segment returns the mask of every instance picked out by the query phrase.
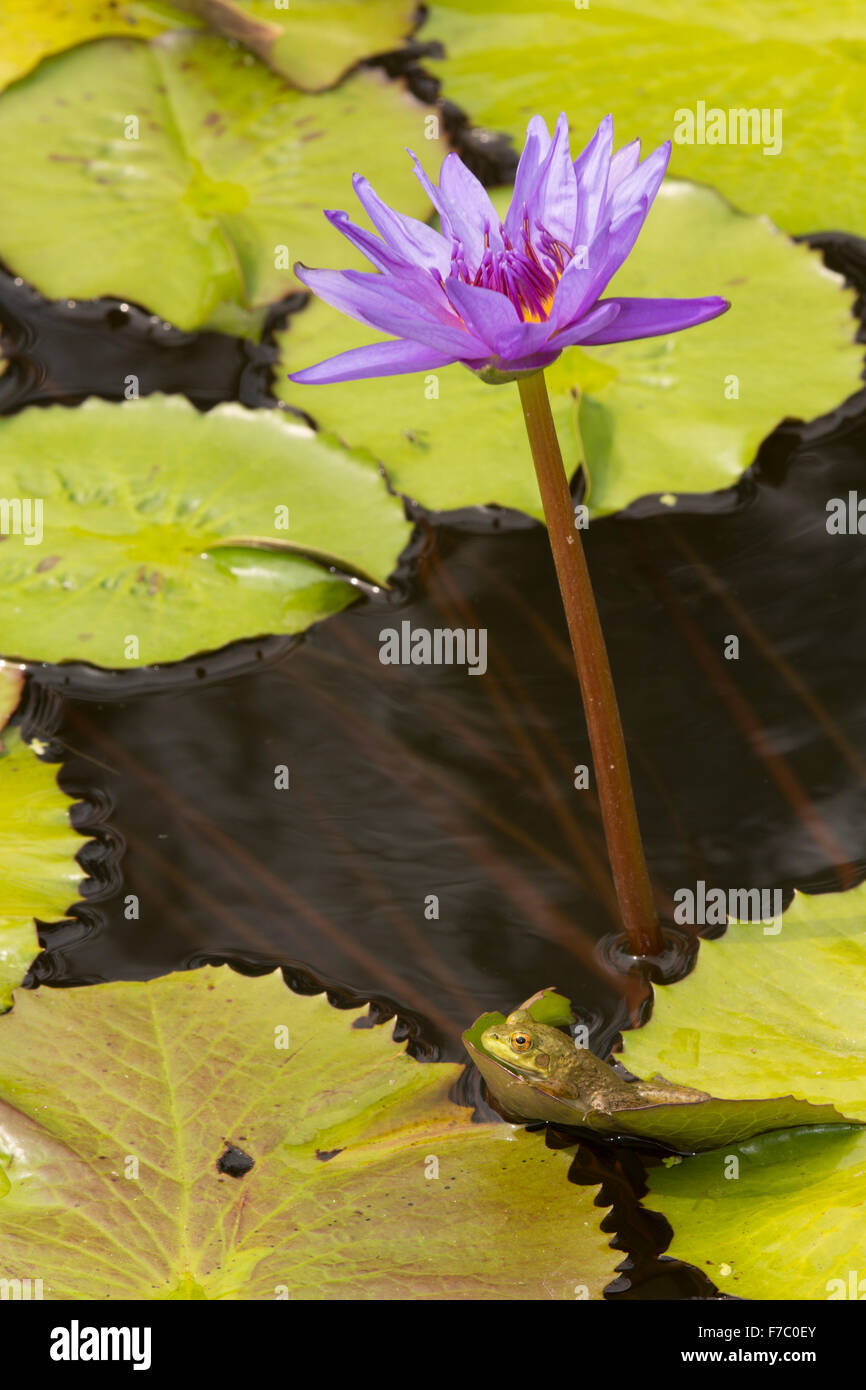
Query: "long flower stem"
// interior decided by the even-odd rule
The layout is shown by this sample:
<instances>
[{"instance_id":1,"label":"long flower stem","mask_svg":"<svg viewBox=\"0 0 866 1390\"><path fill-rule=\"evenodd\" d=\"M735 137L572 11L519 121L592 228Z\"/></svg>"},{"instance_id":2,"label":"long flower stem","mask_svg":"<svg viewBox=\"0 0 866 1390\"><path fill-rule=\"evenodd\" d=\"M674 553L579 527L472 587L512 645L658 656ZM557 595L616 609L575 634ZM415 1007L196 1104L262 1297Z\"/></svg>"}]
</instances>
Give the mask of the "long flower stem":
<instances>
[{"instance_id":1,"label":"long flower stem","mask_svg":"<svg viewBox=\"0 0 866 1390\"><path fill-rule=\"evenodd\" d=\"M663 944L642 844L618 706L608 657L579 531L575 527L574 508L552 418L543 371L518 378L518 385L584 705L613 880L632 955L660 954Z\"/></svg>"}]
</instances>

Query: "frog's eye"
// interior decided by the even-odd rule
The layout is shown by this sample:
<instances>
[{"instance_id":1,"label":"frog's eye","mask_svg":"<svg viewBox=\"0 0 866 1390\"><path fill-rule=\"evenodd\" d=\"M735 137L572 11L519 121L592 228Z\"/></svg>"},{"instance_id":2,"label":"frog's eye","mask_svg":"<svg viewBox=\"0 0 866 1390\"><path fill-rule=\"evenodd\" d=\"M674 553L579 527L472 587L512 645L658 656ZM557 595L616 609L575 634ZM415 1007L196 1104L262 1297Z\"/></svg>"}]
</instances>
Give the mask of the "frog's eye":
<instances>
[{"instance_id":1,"label":"frog's eye","mask_svg":"<svg viewBox=\"0 0 866 1390\"><path fill-rule=\"evenodd\" d=\"M532 1046L532 1040L529 1034L524 1031L517 1031L511 1034L510 1041L513 1050L517 1052L526 1052Z\"/></svg>"}]
</instances>

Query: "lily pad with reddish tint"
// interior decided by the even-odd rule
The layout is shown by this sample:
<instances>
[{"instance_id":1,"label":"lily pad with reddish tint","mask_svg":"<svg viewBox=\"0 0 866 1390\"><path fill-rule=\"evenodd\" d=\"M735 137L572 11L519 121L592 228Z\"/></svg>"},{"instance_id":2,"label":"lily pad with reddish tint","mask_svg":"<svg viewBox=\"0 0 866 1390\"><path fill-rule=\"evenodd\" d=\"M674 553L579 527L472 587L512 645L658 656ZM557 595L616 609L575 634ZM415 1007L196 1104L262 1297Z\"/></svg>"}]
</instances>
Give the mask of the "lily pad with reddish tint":
<instances>
[{"instance_id":1,"label":"lily pad with reddish tint","mask_svg":"<svg viewBox=\"0 0 866 1390\"><path fill-rule=\"evenodd\" d=\"M567 1182L573 1151L548 1149L542 1137L499 1123L473 1124L470 1111L448 1099L460 1066L416 1062L381 1027L358 1027L363 1010L334 1010L325 999L289 993L279 973L249 979L222 966L142 982L99 985L84 991L22 992L0 1031L0 1275L41 1278L46 1299L520 1300L599 1298L620 1259L602 1232L597 1188Z\"/></svg>"}]
</instances>

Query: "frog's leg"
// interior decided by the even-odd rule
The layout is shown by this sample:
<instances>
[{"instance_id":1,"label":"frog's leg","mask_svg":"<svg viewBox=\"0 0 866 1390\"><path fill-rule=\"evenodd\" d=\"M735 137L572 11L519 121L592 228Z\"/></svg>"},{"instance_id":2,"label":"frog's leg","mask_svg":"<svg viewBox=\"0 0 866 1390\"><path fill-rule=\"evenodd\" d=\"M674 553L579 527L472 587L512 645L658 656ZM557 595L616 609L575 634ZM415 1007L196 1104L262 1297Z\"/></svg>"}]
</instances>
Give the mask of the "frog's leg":
<instances>
[{"instance_id":1,"label":"frog's leg","mask_svg":"<svg viewBox=\"0 0 866 1390\"><path fill-rule=\"evenodd\" d=\"M634 1083L635 1089L643 1104L662 1104L693 1103L709 1099L708 1093L689 1087L668 1082L660 1074L656 1074L648 1081L638 1081Z\"/></svg>"},{"instance_id":2,"label":"frog's leg","mask_svg":"<svg viewBox=\"0 0 866 1390\"><path fill-rule=\"evenodd\" d=\"M612 1097L610 1088L599 1084L598 1088L591 1085L582 1089L581 1100L586 1106L587 1110L603 1113L610 1113Z\"/></svg>"}]
</instances>

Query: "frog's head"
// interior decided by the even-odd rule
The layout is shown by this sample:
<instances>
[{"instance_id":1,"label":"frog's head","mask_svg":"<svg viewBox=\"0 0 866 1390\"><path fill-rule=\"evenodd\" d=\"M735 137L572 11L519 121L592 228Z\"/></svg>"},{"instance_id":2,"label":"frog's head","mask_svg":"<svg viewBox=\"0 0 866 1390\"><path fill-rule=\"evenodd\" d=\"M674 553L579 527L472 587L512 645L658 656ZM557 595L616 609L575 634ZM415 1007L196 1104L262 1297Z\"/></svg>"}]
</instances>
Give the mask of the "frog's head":
<instances>
[{"instance_id":1,"label":"frog's head","mask_svg":"<svg viewBox=\"0 0 866 1390\"><path fill-rule=\"evenodd\" d=\"M516 1010L502 1023L493 1025L483 1032L480 1042L485 1052L523 1073L540 1078L551 1076L560 1052L569 1048L569 1040L556 1029L537 1023L527 1010Z\"/></svg>"}]
</instances>

